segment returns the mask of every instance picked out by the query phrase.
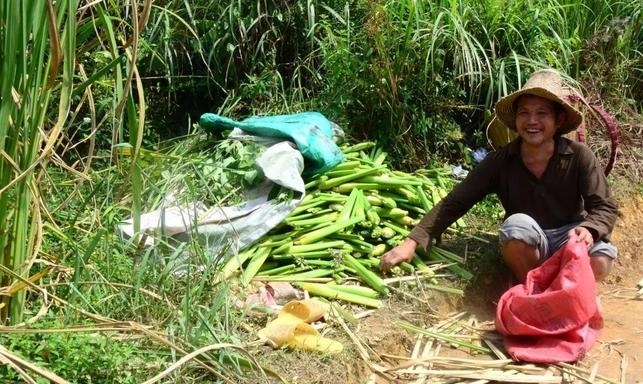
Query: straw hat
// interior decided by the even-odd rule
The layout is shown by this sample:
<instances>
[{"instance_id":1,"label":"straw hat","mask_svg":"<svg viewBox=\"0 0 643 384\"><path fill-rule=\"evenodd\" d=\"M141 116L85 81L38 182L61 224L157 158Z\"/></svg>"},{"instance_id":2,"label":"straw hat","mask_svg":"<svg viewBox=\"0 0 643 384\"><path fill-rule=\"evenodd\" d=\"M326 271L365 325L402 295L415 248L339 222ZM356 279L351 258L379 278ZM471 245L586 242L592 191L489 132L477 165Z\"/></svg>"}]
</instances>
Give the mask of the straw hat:
<instances>
[{"instance_id":1,"label":"straw hat","mask_svg":"<svg viewBox=\"0 0 643 384\"><path fill-rule=\"evenodd\" d=\"M564 87L560 74L556 71L551 69L547 69L534 72L521 89L501 99L496 103L495 110L496 118L511 130L515 131L515 116L514 103L520 95L528 94L542 97L560 104L564 109L566 113L566 118L563 124L558 130L559 133L564 134L574 130L582 123L583 118L581 113L569 103L567 95L571 92Z\"/></svg>"}]
</instances>

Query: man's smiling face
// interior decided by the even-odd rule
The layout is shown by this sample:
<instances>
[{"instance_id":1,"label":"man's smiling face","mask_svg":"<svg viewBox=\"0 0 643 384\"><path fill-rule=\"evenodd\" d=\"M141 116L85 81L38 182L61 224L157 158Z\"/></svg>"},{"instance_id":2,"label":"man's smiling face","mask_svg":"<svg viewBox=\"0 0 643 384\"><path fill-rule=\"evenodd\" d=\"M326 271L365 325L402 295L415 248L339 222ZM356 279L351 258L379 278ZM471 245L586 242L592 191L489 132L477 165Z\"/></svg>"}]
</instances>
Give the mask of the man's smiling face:
<instances>
[{"instance_id":1,"label":"man's smiling face","mask_svg":"<svg viewBox=\"0 0 643 384\"><path fill-rule=\"evenodd\" d=\"M526 94L519 97L516 104L516 109L515 122L516 130L526 144L534 146L538 146L550 142L553 138L557 130L561 125L565 118L565 112L557 112L555 102L539 96Z\"/></svg>"}]
</instances>

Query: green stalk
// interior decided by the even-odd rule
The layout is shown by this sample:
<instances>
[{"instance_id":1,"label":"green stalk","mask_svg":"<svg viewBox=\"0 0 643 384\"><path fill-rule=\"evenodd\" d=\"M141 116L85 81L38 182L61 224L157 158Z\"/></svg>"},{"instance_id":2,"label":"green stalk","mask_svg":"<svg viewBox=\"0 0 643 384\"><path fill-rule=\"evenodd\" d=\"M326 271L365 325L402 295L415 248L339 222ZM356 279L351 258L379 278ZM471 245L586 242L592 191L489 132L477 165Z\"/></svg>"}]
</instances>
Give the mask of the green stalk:
<instances>
[{"instance_id":1,"label":"green stalk","mask_svg":"<svg viewBox=\"0 0 643 384\"><path fill-rule=\"evenodd\" d=\"M399 224L406 226L410 226L412 227L418 224L418 222L410 217L406 216L402 217L400 217L392 218L392 220Z\"/></svg>"},{"instance_id":2,"label":"green stalk","mask_svg":"<svg viewBox=\"0 0 643 384\"><path fill-rule=\"evenodd\" d=\"M342 149L343 154L348 154L354 152L358 152L375 147L376 144L373 142L362 142L352 146Z\"/></svg>"},{"instance_id":3,"label":"green stalk","mask_svg":"<svg viewBox=\"0 0 643 384\"><path fill-rule=\"evenodd\" d=\"M332 261L326 260L312 259L308 259L303 261L303 264L310 266L318 266L325 267L328 269L336 269L334 268L334 264Z\"/></svg>"},{"instance_id":4,"label":"green stalk","mask_svg":"<svg viewBox=\"0 0 643 384\"><path fill-rule=\"evenodd\" d=\"M380 191L379 194L384 197L391 199L396 202L396 207L398 202L406 203L410 203L409 199L405 196L398 193L397 194L397 189L393 189L395 190Z\"/></svg>"},{"instance_id":5,"label":"green stalk","mask_svg":"<svg viewBox=\"0 0 643 384\"><path fill-rule=\"evenodd\" d=\"M391 228L387 227L383 227L385 228L382 228L381 235L384 239L390 239L396 236L396 231Z\"/></svg>"},{"instance_id":6,"label":"green stalk","mask_svg":"<svg viewBox=\"0 0 643 384\"><path fill-rule=\"evenodd\" d=\"M344 263L349 267L353 269L357 272L358 277L365 283L380 293L384 295L388 295L389 291L383 281L374 273L365 267L356 259L349 255L344 255Z\"/></svg>"},{"instance_id":7,"label":"green stalk","mask_svg":"<svg viewBox=\"0 0 643 384\"><path fill-rule=\"evenodd\" d=\"M323 200L318 198L315 198L311 200L305 203L306 204L303 203L298 206L291 212L291 216L294 216L308 209L319 206L327 203Z\"/></svg>"},{"instance_id":8,"label":"green stalk","mask_svg":"<svg viewBox=\"0 0 643 384\"><path fill-rule=\"evenodd\" d=\"M436 246L432 248L432 252L433 251L448 259L455 261L459 263L464 263L464 258L454 253L442 248Z\"/></svg>"},{"instance_id":9,"label":"green stalk","mask_svg":"<svg viewBox=\"0 0 643 384\"><path fill-rule=\"evenodd\" d=\"M247 286L263 264L266 260L270 253L270 248L266 247L262 247L253 255L248 264L243 272L241 279L242 286Z\"/></svg>"},{"instance_id":10,"label":"green stalk","mask_svg":"<svg viewBox=\"0 0 643 384\"><path fill-rule=\"evenodd\" d=\"M402 186L417 186L422 185L421 181L400 178L396 177L392 177L387 175L382 175L380 176L367 176L360 179L359 178L359 182L364 183L372 183L387 186L401 187Z\"/></svg>"},{"instance_id":11,"label":"green stalk","mask_svg":"<svg viewBox=\"0 0 643 384\"><path fill-rule=\"evenodd\" d=\"M361 305L374 308L380 308L382 304L380 300L375 299L363 296L340 291L332 288L333 286L322 284L300 282L294 284L314 295L325 297L331 299L336 299L358 304Z\"/></svg>"},{"instance_id":12,"label":"green stalk","mask_svg":"<svg viewBox=\"0 0 643 384\"><path fill-rule=\"evenodd\" d=\"M337 223L308 233L295 240L293 244L300 245L304 245L313 243L322 239L333 233L337 232L347 227L349 227L365 219L362 215L359 217L354 217L342 222L337 222Z\"/></svg>"},{"instance_id":13,"label":"green stalk","mask_svg":"<svg viewBox=\"0 0 643 384\"><path fill-rule=\"evenodd\" d=\"M281 260L290 260L298 258L302 258L305 259L310 258L329 257L333 256L330 249L323 249L325 250L306 252L299 253L277 254L272 254L272 259L280 261Z\"/></svg>"},{"instance_id":14,"label":"green stalk","mask_svg":"<svg viewBox=\"0 0 643 384\"><path fill-rule=\"evenodd\" d=\"M223 280L227 279L239 269L249 258L254 256L259 249L255 246L234 255L226 262L221 270Z\"/></svg>"},{"instance_id":15,"label":"green stalk","mask_svg":"<svg viewBox=\"0 0 643 384\"><path fill-rule=\"evenodd\" d=\"M353 183L344 183L334 188L333 187L333 191L339 193L348 193L353 190L357 189L362 190L376 190L383 189L383 186L381 184L369 183L355 182Z\"/></svg>"},{"instance_id":16,"label":"green stalk","mask_svg":"<svg viewBox=\"0 0 643 384\"><path fill-rule=\"evenodd\" d=\"M376 210L375 211L372 207L368 207L370 208L366 210L366 216L369 222L374 226L380 225L381 219Z\"/></svg>"},{"instance_id":17,"label":"green stalk","mask_svg":"<svg viewBox=\"0 0 643 384\"><path fill-rule=\"evenodd\" d=\"M413 191L410 189L406 187L399 187L395 189L395 192L405 197L408 201L413 203L418 202L419 202L419 198L417 194Z\"/></svg>"},{"instance_id":18,"label":"green stalk","mask_svg":"<svg viewBox=\"0 0 643 384\"><path fill-rule=\"evenodd\" d=\"M266 271L269 271L278 267L279 264L275 261L265 261L257 273L258 274L262 274Z\"/></svg>"},{"instance_id":19,"label":"green stalk","mask_svg":"<svg viewBox=\"0 0 643 384\"><path fill-rule=\"evenodd\" d=\"M286 273L291 271L295 269L297 265L293 264L289 264L284 266L278 267L260 272L261 277L262 276L268 276L279 275L282 273Z\"/></svg>"},{"instance_id":20,"label":"green stalk","mask_svg":"<svg viewBox=\"0 0 643 384\"><path fill-rule=\"evenodd\" d=\"M387 252L387 245L385 244L379 244L375 246L374 246L370 254L372 256L380 256Z\"/></svg>"},{"instance_id":21,"label":"green stalk","mask_svg":"<svg viewBox=\"0 0 643 384\"><path fill-rule=\"evenodd\" d=\"M344 169L340 170L334 170L326 172L325 175L331 178L337 177L344 176L351 174L355 172L355 169Z\"/></svg>"},{"instance_id":22,"label":"green stalk","mask_svg":"<svg viewBox=\"0 0 643 384\"><path fill-rule=\"evenodd\" d=\"M380 197L373 195L368 195L366 196L367 200L371 206L382 206L383 204L382 200Z\"/></svg>"},{"instance_id":23,"label":"green stalk","mask_svg":"<svg viewBox=\"0 0 643 384\"><path fill-rule=\"evenodd\" d=\"M393 219L402 218L408 215L408 211L404 210L400 208L381 208L377 207L379 208L374 208L374 209L380 217L384 217Z\"/></svg>"},{"instance_id":24,"label":"green stalk","mask_svg":"<svg viewBox=\"0 0 643 384\"><path fill-rule=\"evenodd\" d=\"M373 156L373 162L375 166L379 166L383 165L384 161L386 160L387 154L386 152L381 152L375 156Z\"/></svg>"},{"instance_id":25,"label":"green stalk","mask_svg":"<svg viewBox=\"0 0 643 384\"><path fill-rule=\"evenodd\" d=\"M257 246L262 247L269 247L274 248L272 249L278 248L285 244L288 244L293 240L289 237L282 240L268 241L257 244Z\"/></svg>"},{"instance_id":26,"label":"green stalk","mask_svg":"<svg viewBox=\"0 0 643 384\"><path fill-rule=\"evenodd\" d=\"M400 269L408 273L413 273L415 270L414 266L410 264L407 262L403 262L399 264Z\"/></svg>"},{"instance_id":27,"label":"green stalk","mask_svg":"<svg viewBox=\"0 0 643 384\"><path fill-rule=\"evenodd\" d=\"M381 205L385 208L390 208L390 209L398 207L397 206L397 202L392 198L381 193L380 194L379 198L380 198L382 203Z\"/></svg>"},{"instance_id":28,"label":"green stalk","mask_svg":"<svg viewBox=\"0 0 643 384\"><path fill-rule=\"evenodd\" d=\"M289 274L284 276L295 279L316 278L317 278L329 276L333 274L335 272L331 269L314 269L309 271L295 274Z\"/></svg>"},{"instance_id":29,"label":"green stalk","mask_svg":"<svg viewBox=\"0 0 643 384\"><path fill-rule=\"evenodd\" d=\"M291 275L295 275L301 273L311 271L313 268L309 266L304 265L302 266L298 266L295 264L292 265L296 267L295 268L277 273L276 276L286 277Z\"/></svg>"},{"instance_id":30,"label":"green stalk","mask_svg":"<svg viewBox=\"0 0 643 384\"><path fill-rule=\"evenodd\" d=\"M458 265L453 264L448 266L447 265L447 269L466 280L470 280L473 278L473 274ZM433 250L434 246L430 253L426 254L423 250L418 249L416 252L426 258L433 261L448 262L452 261L438 253Z\"/></svg>"},{"instance_id":31,"label":"green stalk","mask_svg":"<svg viewBox=\"0 0 643 384\"><path fill-rule=\"evenodd\" d=\"M324 201L331 202L340 203L344 203L347 201L348 197L342 194L340 194L332 192L333 193L320 193L319 195L319 199Z\"/></svg>"},{"instance_id":32,"label":"green stalk","mask_svg":"<svg viewBox=\"0 0 643 384\"><path fill-rule=\"evenodd\" d=\"M434 207L436 205L441 201L442 198L439 193L438 191L439 187L435 186L431 188L432 202Z\"/></svg>"},{"instance_id":33,"label":"green stalk","mask_svg":"<svg viewBox=\"0 0 643 384\"><path fill-rule=\"evenodd\" d=\"M319 184L319 189L323 190L332 188L348 182L354 180L370 175L375 174L381 172L381 168L370 168L365 170L359 171L349 175L334 178L326 180L326 181Z\"/></svg>"},{"instance_id":34,"label":"green stalk","mask_svg":"<svg viewBox=\"0 0 643 384\"><path fill-rule=\"evenodd\" d=\"M422 186L417 186L416 189L418 195L423 209L427 212L432 208L432 204L430 202Z\"/></svg>"},{"instance_id":35,"label":"green stalk","mask_svg":"<svg viewBox=\"0 0 643 384\"><path fill-rule=\"evenodd\" d=\"M365 217L365 198L363 192L360 190L356 190L357 192L355 203L351 212L351 217Z\"/></svg>"},{"instance_id":36,"label":"green stalk","mask_svg":"<svg viewBox=\"0 0 643 384\"><path fill-rule=\"evenodd\" d=\"M321 181L320 179L316 179L310 181L304 185L304 190L307 191L317 186L321 183Z\"/></svg>"},{"instance_id":37,"label":"green stalk","mask_svg":"<svg viewBox=\"0 0 643 384\"><path fill-rule=\"evenodd\" d=\"M351 234L346 234L336 233L330 236L333 238L344 240L355 245L357 250L369 253L373 251L373 245L363 240L360 236Z\"/></svg>"},{"instance_id":38,"label":"green stalk","mask_svg":"<svg viewBox=\"0 0 643 384\"><path fill-rule=\"evenodd\" d=\"M345 203L343 208L340 212L338 219L338 222L342 222L350 219L358 194L358 189L352 189Z\"/></svg>"},{"instance_id":39,"label":"green stalk","mask_svg":"<svg viewBox=\"0 0 643 384\"><path fill-rule=\"evenodd\" d=\"M360 162L356 160L352 160L354 161L345 161L339 164L331 170L328 172L326 172L326 175L333 172L338 171L345 171L347 170L354 171L354 169L360 165Z\"/></svg>"},{"instance_id":40,"label":"green stalk","mask_svg":"<svg viewBox=\"0 0 643 384\"><path fill-rule=\"evenodd\" d=\"M281 254L284 253L288 253L290 248L292 247L293 243L289 238L285 243L283 243L279 246L277 248L273 249L273 255Z\"/></svg>"},{"instance_id":41,"label":"green stalk","mask_svg":"<svg viewBox=\"0 0 643 384\"><path fill-rule=\"evenodd\" d=\"M335 248L342 248L346 243L342 240L336 240L338 241L333 241L314 243L307 243L299 245L295 245L291 246L288 252L292 254L297 254L314 251L330 249Z\"/></svg>"},{"instance_id":42,"label":"green stalk","mask_svg":"<svg viewBox=\"0 0 643 384\"><path fill-rule=\"evenodd\" d=\"M379 268L379 264L380 264L379 260L368 258L356 258L357 261L363 265L368 268Z\"/></svg>"},{"instance_id":43,"label":"green stalk","mask_svg":"<svg viewBox=\"0 0 643 384\"><path fill-rule=\"evenodd\" d=\"M330 210L338 212L341 212L343 209L344 205L336 203L329 205Z\"/></svg>"},{"instance_id":44,"label":"green stalk","mask_svg":"<svg viewBox=\"0 0 643 384\"><path fill-rule=\"evenodd\" d=\"M367 287L356 285L343 285L330 283L326 285L331 286L331 289L341 292L362 296L375 299L379 298L379 293L372 289Z\"/></svg>"},{"instance_id":45,"label":"green stalk","mask_svg":"<svg viewBox=\"0 0 643 384\"><path fill-rule=\"evenodd\" d=\"M417 254L418 253L414 253L413 256L413 263L418 270L421 271L430 270L430 268L424 262Z\"/></svg>"},{"instance_id":46,"label":"green stalk","mask_svg":"<svg viewBox=\"0 0 643 384\"><path fill-rule=\"evenodd\" d=\"M421 215L425 215L427 212L422 208L412 204L402 203L398 203L399 207L403 209L415 212Z\"/></svg>"},{"instance_id":47,"label":"green stalk","mask_svg":"<svg viewBox=\"0 0 643 384\"><path fill-rule=\"evenodd\" d=\"M334 221L338 218L338 212L331 212L331 213L313 218L308 219L294 220L288 220L287 223L292 226L296 227L316 225Z\"/></svg>"},{"instance_id":48,"label":"green stalk","mask_svg":"<svg viewBox=\"0 0 643 384\"><path fill-rule=\"evenodd\" d=\"M300 205L305 205L311 202L312 202L315 197L313 193L307 195L301 200Z\"/></svg>"},{"instance_id":49,"label":"green stalk","mask_svg":"<svg viewBox=\"0 0 643 384\"><path fill-rule=\"evenodd\" d=\"M382 224L387 227L393 230L399 234L403 236L407 236L411 232L410 231L403 228L395 224L394 224L387 220L383 221L382 220Z\"/></svg>"},{"instance_id":50,"label":"green stalk","mask_svg":"<svg viewBox=\"0 0 643 384\"><path fill-rule=\"evenodd\" d=\"M318 216L333 212L333 209L326 209L318 212L312 212L308 213L300 214L296 216L288 216L285 220L286 223L291 223L289 222L307 219L314 217L318 217Z\"/></svg>"}]
</instances>

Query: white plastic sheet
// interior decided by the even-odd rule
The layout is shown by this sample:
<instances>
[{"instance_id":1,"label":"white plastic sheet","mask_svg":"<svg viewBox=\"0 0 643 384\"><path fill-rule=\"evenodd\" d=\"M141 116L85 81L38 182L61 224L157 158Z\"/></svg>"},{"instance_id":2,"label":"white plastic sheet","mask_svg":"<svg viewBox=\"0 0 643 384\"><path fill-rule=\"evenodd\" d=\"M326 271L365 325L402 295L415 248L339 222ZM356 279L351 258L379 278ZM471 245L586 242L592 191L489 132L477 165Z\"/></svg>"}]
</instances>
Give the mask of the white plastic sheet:
<instances>
[{"instance_id":1,"label":"white plastic sheet","mask_svg":"<svg viewBox=\"0 0 643 384\"><path fill-rule=\"evenodd\" d=\"M168 204L154 211L141 215L141 231L149 236L145 240L146 245L152 245L157 237L162 234L174 237L177 241L188 241L196 239L202 242L210 255L215 257L224 252L236 252L262 237L290 214L305 195L304 183L301 174L304 168L304 161L301 154L290 141L282 141L267 148L256 161L267 179L254 189L246 193L248 200L240 206L222 207L207 207L201 202L179 205ZM269 193L275 184L293 190L295 197L291 199L278 199L268 200ZM128 219L120 228L122 232L130 237L134 236L133 219Z\"/></svg>"}]
</instances>

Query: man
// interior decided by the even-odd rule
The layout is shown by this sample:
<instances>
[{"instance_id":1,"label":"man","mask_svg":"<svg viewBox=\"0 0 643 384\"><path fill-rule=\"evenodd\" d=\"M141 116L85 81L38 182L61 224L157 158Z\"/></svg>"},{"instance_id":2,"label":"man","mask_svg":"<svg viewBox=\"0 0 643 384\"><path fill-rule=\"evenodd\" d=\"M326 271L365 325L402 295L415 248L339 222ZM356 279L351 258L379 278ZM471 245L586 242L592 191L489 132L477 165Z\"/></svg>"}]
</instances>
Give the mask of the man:
<instances>
[{"instance_id":1,"label":"man","mask_svg":"<svg viewBox=\"0 0 643 384\"><path fill-rule=\"evenodd\" d=\"M570 233L575 233L588 247L591 265L596 281L602 281L609 272L617 255L616 248L608 241L617 216L617 208L613 200L605 177L596 157L585 145L571 141L560 136L576 129L582 123L582 115L568 103L560 75L551 69L534 72L522 89L499 100L496 106L496 118L518 134L518 138L499 150L490 154L444 199L423 218L401 245L383 255L380 265L383 272L403 261L410 261L418 244L428 250L432 239L439 237L444 230L488 194L496 192L506 212L506 219L500 228L501 256L519 281L524 282L527 273L548 258L566 242Z\"/></svg>"}]
</instances>

